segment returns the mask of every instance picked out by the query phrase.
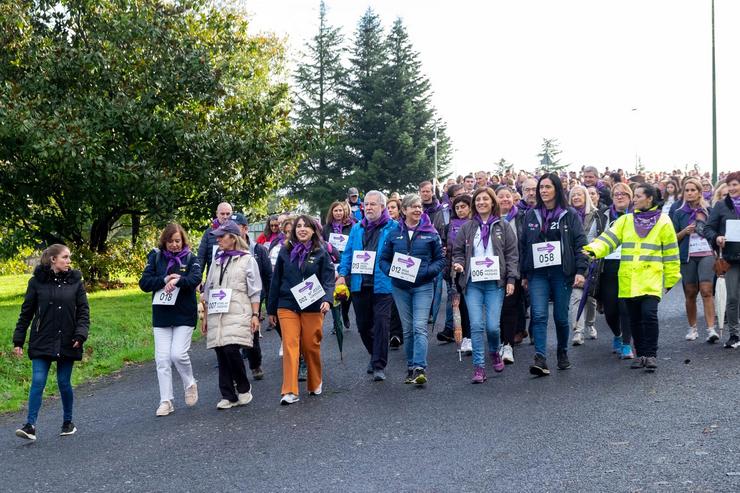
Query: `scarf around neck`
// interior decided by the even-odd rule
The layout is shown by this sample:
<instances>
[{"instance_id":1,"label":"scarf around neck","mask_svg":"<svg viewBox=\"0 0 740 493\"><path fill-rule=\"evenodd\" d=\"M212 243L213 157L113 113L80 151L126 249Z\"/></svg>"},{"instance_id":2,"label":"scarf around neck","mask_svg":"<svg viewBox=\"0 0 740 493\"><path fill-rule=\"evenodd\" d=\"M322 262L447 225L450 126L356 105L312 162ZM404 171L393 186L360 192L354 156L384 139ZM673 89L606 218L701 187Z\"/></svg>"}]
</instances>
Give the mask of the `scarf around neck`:
<instances>
[{"instance_id":1,"label":"scarf around neck","mask_svg":"<svg viewBox=\"0 0 740 493\"><path fill-rule=\"evenodd\" d=\"M517 217L519 210L519 208L515 203L505 217L505 220L510 222L513 219Z\"/></svg>"},{"instance_id":2,"label":"scarf around neck","mask_svg":"<svg viewBox=\"0 0 740 493\"><path fill-rule=\"evenodd\" d=\"M170 269L177 264L179 270L183 265L182 261L190 254L190 250L187 246L177 253L171 252L165 249L163 252L164 257L168 260L166 271L168 273L170 273Z\"/></svg>"},{"instance_id":3,"label":"scarf around neck","mask_svg":"<svg viewBox=\"0 0 740 493\"><path fill-rule=\"evenodd\" d=\"M690 223L695 222L698 213L700 212L704 214L706 219L708 217L708 213L704 207L698 206L696 209L692 208L688 202L684 202L683 206L679 210L689 214L689 219Z\"/></svg>"},{"instance_id":4,"label":"scarf around neck","mask_svg":"<svg viewBox=\"0 0 740 493\"><path fill-rule=\"evenodd\" d=\"M702 192L702 195L704 199L711 202L713 192L711 191L707 191L709 192Z\"/></svg>"},{"instance_id":5,"label":"scarf around neck","mask_svg":"<svg viewBox=\"0 0 740 493\"><path fill-rule=\"evenodd\" d=\"M383 210L379 218L373 221L368 220L367 216L361 220L361 225L365 231L372 231L377 228L385 225L390 220L390 216L387 209L383 209Z\"/></svg>"},{"instance_id":6,"label":"scarf around neck","mask_svg":"<svg viewBox=\"0 0 740 493\"><path fill-rule=\"evenodd\" d=\"M469 220L466 218L455 218L450 220L447 238L448 245L453 245L458 234L463 224L464 224Z\"/></svg>"},{"instance_id":7,"label":"scarf around neck","mask_svg":"<svg viewBox=\"0 0 740 493\"><path fill-rule=\"evenodd\" d=\"M583 207L577 208L579 207L573 207L573 208L576 212L582 224L585 224L585 219L586 215L585 206Z\"/></svg>"},{"instance_id":8,"label":"scarf around neck","mask_svg":"<svg viewBox=\"0 0 740 493\"><path fill-rule=\"evenodd\" d=\"M437 233L433 226L429 217L426 213L422 213L419 223L415 227L411 228L406 224L405 220L400 222L401 232L406 233L409 231L413 231L417 233L425 232L428 233Z\"/></svg>"},{"instance_id":9,"label":"scarf around neck","mask_svg":"<svg viewBox=\"0 0 740 493\"><path fill-rule=\"evenodd\" d=\"M212 221L211 228L214 230L218 229L221 225L220 221L216 218L215 217Z\"/></svg>"},{"instance_id":10,"label":"scarf around neck","mask_svg":"<svg viewBox=\"0 0 740 493\"><path fill-rule=\"evenodd\" d=\"M542 224L541 231L545 232L549 230L552 223L554 221L564 212L562 208L557 204L554 209L550 210L544 207L538 209L542 218Z\"/></svg>"},{"instance_id":11,"label":"scarf around neck","mask_svg":"<svg viewBox=\"0 0 740 493\"><path fill-rule=\"evenodd\" d=\"M422 204L424 213L428 215L428 214L437 212L441 207L441 205L436 197L433 197L432 202L429 204Z\"/></svg>"},{"instance_id":12,"label":"scarf around neck","mask_svg":"<svg viewBox=\"0 0 740 493\"><path fill-rule=\"evenodd\" d=\"M473 218L473 219L477 221L480 227L480 234L484 249L487 249L490 238L490 226L500 217L491 214L485 222L482 219L479 214L476 213Z\"/></svg>"},{"instance_id":13,"label":"scarf around neck","mask_svg":"<svg viewBox=\"0 0 740 493\"><path fill-rule=\"evenodd\" d=\"M231 258L243 256L248 253L246 251L236 250L218 250L215 256L217 263L222 264L227 258Z\"/></svg>"},{"instance_id":14,"label":"scarf around neck","mask_svg":"<svg viewBox=\"0 0 740 493\"><path fill-rule=\"evenodd\" d=\"M296 263L300 269L301 268L312 249L313 244L311 240L304 242L297 242L293 243L293 247L290 253L290 258L291 262Z\"/></svg>"},{"instance_id":15,"label":"scarf around neck","mask_svg":"<svg viewBox=\"0 0 740 493\"><path fill-rule=\"evenodd\" d=\"M649 210L645 211L636 210L633 214L635 230L640 238L644 238L649 234L656 224L662 212L659 208L654 207Z\"/></svg>"},{"instance_id":16,"label":"scarf around neck","mask_svg":"<svg viewBox=\"0 0 740 493\"><path fill-rule=\"evenodd\" d=\"M344 225L342 222L332 221L331 225L332 231L333 233L338 234L342 234L342 230Z\"/></svg>"},{"instance_id":17,"label":"scarf around neck","mask_svg":"<svg viewBox=\"0 0 740 493\"><path fill-rule=\"evenodd\" d=\"M633 206L629 205L626 210L621 212L617 211L617 210L613 203L609 208L609 212L611 220L615 220L623 214L631 212L632 208L632 207Z\"/></svg>"},{"instance_id":18,"label":"scarf around neck","mask_svg":"<svg viewBox=\"0 0 740 493\"><path fill-rule=\"evenodd\" d=\"M731 200L733 204L735 212L738 217L740 217L740 196L736 197L730 197Z\"/></svg>"},{"instance_id":19,"label":"scarf around neck","mask_svg":"<svg viewBox=\"0 0 740 493\"><path fill-rule=\"evenodd\" d=\"M516 205L517 208L525 212L529 211L532 207L523 199L521 199Z\"/></svg>"}]
</instances>

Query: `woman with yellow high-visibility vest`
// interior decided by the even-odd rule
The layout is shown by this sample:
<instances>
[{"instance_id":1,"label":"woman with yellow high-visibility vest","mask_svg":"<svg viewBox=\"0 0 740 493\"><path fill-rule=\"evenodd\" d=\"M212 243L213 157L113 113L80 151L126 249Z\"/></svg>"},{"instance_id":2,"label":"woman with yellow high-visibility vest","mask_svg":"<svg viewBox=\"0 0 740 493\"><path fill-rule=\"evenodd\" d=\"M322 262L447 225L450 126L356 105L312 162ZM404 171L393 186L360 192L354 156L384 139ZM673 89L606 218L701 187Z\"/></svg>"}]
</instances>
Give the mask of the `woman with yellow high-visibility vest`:
<instances>
[{"instance_id":1,"label":"woman with yellow high-visibility vest","mask_svg":"<svg viewBox=\"0 0 740 493\"><path fill-rule=\"evenodd\" d=\"M657 369L657 351L659 330L658 319L658 305L663 293L674 286L680 279L680 268L678 244L674 227L668 215L662 213L656 204L657 190L650 184L639 184L634 191L635 213L622 215L611 227L583 249L594 258L604 258L621 246L621 256L618 277L620 298L625 300L629 312L631 329L637 356L631 365L633 369L643 368L650 373Z\"/></svg>"}]
</instances>

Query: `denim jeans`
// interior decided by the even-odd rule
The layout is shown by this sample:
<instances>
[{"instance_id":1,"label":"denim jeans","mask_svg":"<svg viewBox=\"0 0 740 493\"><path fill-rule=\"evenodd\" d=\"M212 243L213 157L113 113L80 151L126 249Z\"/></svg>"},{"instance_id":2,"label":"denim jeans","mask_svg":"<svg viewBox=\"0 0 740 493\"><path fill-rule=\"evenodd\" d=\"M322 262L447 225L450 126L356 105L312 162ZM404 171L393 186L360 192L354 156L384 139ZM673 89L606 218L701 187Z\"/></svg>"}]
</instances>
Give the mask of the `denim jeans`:
<instances>
[{"instance_id":1,"label":"denim jeans","mask_svg":"<svg viewBox=\"0 0 740 493\"><path fill-rule=\"evenodd\" d=\"M546 357L549 302L551 296L553 300L553 316L556 328L558 350L567 350L570 329L569 324L569 303L572 290L572 282L568 282L563 273L561 265L536 269L528 281L531 304L532 323L531 327L533 333L536 353Z\"/></svg>"},{"instance_id":2,"label":"denim jeans","mask_svg":"<svg viewBox=\"0 0 740 493\"><path fill-rule=\"evenodd\" d=\"M442 295L444 282L442 273L440 273L435 279L432 283L433 289L433 299L429 316L433 326L436 325L436 322L442 299Z\"/></svg>"},{"instance_id":3,"label":"denim jeans","mask_svg":"<svg viewBox=\"0 0 740 493\"><path fill-rule=\"evenodd\" d=\"M427 368L428 333L427 328L428 318L434 294L434 281L416 287L404 288L393 287L393 297L397 307L403 328L404 342L408 368Z\"/></svg>"},{"instance_id":4,"label":"denim jeans","mask_svg":"<svg viewBox=\"0 0 740 493\"><path fill-rule=\"evenodd\" d=\"M27 422L35 426L42 401L43 393L47 380L52 361L45 359L38 358L32 360L32 381L29 396ZM63 421L72 421L73 407L73 392L71 382L71 376L74 362L70 360L57 361L57 381L63 407Z\"/></svg>"},{"instance_id":5,"label":"denim jeans","mask_svg":"<svg viewBox=\"0 0 740 493\"><path fill-rule=\"evenodd\" d=\"M474 366L485 366L485 350L483 334L485 329L488 341L489 352L493 353L499 351L500 341L500 319L505 292L503 287L499 287L498 281L482 281L480 282L469 282L466 289L465 298L470 319L470 327L473 352L472 356Z\"/></svg>"}]
</instances>

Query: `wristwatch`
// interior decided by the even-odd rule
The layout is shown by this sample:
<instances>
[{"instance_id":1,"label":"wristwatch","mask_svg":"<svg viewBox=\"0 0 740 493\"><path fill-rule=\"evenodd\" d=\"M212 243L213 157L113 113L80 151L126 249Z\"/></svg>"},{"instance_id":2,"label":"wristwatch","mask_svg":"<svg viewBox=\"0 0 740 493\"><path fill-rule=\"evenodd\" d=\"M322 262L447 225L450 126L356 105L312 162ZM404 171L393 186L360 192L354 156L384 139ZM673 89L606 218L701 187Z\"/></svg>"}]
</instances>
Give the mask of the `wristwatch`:
<instances>
[{"instance_id":1,"label":"wristwatch","mask_svg":"<svg viewBox=\"0 0 740 493\"><path fill-rule=\"evenodd\" d=\"M255 313L254 313L250 316L259 318L259 315Z\"/></svg>"}]
</instances>

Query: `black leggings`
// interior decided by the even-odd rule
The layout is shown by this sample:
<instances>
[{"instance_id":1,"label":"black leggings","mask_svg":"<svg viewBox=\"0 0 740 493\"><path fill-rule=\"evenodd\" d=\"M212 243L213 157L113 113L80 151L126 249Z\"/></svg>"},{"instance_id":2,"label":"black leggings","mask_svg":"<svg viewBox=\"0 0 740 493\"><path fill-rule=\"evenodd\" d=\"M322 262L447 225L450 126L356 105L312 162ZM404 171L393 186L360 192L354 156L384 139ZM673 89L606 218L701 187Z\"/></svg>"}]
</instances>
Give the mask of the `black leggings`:
<instances>
[{"instance_id":1,"label":"black leggings","mask_svg":"<svg viewBox=\"0 0 740 493\"><path fill-rule=\"evenodd\" d=\"M625 300L618 297L619 287L618 276L616 272L610 272L606 271L601 274L599 285L599 298L603 307L606 320L615 337L621 336L624 344L630 344L632 337L629 314Z\"/></svg>"}]
</instances>

